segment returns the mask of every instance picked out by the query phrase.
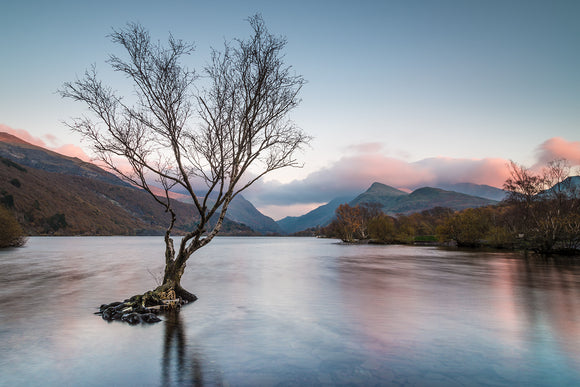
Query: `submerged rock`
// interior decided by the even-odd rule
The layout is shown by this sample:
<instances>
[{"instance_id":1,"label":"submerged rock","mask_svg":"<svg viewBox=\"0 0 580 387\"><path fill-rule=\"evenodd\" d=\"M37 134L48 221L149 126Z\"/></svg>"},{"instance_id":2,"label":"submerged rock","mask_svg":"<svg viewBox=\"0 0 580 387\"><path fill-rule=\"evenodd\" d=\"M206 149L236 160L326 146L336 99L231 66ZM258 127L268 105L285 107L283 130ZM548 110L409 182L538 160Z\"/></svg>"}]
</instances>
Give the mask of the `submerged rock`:
<instances>
[{"instance_id":1,"label":"submerged rock","mask_svg":"<svg viewBox=\"0 0 580 387\"><path fill-rule=\"evenodd\" d=\"M103 304L99 307L99 311L95 313L107 321L112 321L116 320L126 322L132 325L143 323L154 323L162 321L157 315L161 311L180 308L186 302L180 298L176 299L163 299L151 294L147 293L144 295L136 295L122 302L113 302L109 304Z\"/></svg>"},{"instance_id":2,"label":"submerged rock","mask_svg":"<svg viewBox=\"0 0 580 387\"><path fill-rule=\"evenodd\" d=\"M139 313L133 312L129 313L127 313L122 315L121 320L127 322L132 325L141 323L142 321L142 319Z\"/></svg>"},{"instance_id":3,"label":"submerged rock","mask_svg":"<svg viewBox=\"0 0 580 387\"><path fill-rule=\"evenodd\" d=\"M162 321L158 316L153 313L147 313L142 315L141 314L141 318L142 322L149 323L153 323Z\"/></svg>"}]
</instances>

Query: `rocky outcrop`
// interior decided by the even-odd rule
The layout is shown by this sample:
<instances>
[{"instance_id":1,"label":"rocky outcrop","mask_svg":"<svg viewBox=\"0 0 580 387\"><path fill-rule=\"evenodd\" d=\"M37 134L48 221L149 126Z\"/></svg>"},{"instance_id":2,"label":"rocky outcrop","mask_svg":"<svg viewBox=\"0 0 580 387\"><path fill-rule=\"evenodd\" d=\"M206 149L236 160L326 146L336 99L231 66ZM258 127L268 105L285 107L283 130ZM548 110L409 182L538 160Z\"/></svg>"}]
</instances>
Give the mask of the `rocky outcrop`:
<instances>
[{"instance_id":1,"label":"rocky outcrop","mask_svg":"<svg viewBox=\"0 0 580 387\"><path fill-rule=\"evenodd\" d=\"M175 292L171 291L164 293L152 291L144 294L134 296L122 302L113 302L109 304L103 304L95 314L100 316L107 321L112 321L116 320L126 322L132 325L143 323L154 323L163 321L157 316L164 311L178 309L183 305L189 302L180 298L175 298Z\"/></svg>"}]
</instances>

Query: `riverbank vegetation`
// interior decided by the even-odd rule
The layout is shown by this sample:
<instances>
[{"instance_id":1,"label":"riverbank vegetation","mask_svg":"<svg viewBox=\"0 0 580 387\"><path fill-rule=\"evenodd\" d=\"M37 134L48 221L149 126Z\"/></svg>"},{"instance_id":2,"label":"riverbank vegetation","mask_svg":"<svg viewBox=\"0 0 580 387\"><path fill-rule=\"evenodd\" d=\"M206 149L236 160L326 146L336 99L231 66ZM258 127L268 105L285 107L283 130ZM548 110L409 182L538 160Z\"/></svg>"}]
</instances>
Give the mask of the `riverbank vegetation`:
<instances>
[{"instance_id":1,"label":"riverbank vegetation","mask_svg":"<svg viewBox=\"0 0 580 387\"><path fill-rule=\"evenodd\" d=\"M20 225L10 211L4 207L5 206L0 205L0 248L13 247L19 247L23 245L26 241L23 230Z\"/></svg>"},{"instance_id":2,"label":"riverbank vegetation","mask_svg":"<svg viewBox=\"0 0 580 387\"><path fill-rule=\"evenodd\" d=\"M570 177L570 168L565 160L555 160L538 174L513 162L509 165L511 177L505 181L504 188L507 193L506 199L497 205L455 211L440 207L410 215L389 216L381 212L376 205L366 203L351 207L347 204L341 205L336 212L336 219L328 226L319 230L319 235L338 238L348 243L356 243L361 242L395 244L423 244L428 243L454 245L461 247L486 247L534 251L547 254L554 253L579 254L580 250L580 193L578 189L580 177Z\"/></svg>"}]
</instances>

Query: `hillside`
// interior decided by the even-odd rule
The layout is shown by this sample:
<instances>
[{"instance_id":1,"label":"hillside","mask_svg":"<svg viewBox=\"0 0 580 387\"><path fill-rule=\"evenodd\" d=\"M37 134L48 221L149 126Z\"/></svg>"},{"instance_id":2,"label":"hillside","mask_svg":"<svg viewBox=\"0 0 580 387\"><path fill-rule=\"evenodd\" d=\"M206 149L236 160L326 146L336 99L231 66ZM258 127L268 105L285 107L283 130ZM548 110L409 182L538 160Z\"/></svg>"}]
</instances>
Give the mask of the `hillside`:
<instances>
[{"instance_id":1,"label":"hillside","mask_svg":"<svg viewBox=\"0 0 580 387\"><path fill-rule=\"evenodd\" d=\"M169 218L167 213L145 192L134 188L105 183L94 179L51 172L21 166L8 159L0 158L0 203L11 210L28 235L148 235L161 234L168 225ZM178 218L175 228L177 232L185 230L194 220L192 206L175 201L174 205ZM223 233L242 234L252 234L251 229L228 220Z\"/></svg>"},{"instance_id":2,"label":"hillside","mask_svg":"<svg viewBox=\"0 0 580 387\"><path fill-rule=\"evenodd\" d=\"M128 235L161 234L166 229L169 219L163 208L146 192L131 186L113 175L92 164L56 153L30 144L14 136L0 132L0 203L12 211L27 233L31 235ZM178 217L175 229L178 232L186 230L196 220L193 215L195 211L191 205L174 201L174 207ZM222 228L222 234L237 235L252 235L256 233L248 226L235 222L228 218Z\"/></svg>"},{"instance_id":3,"label":"hillside","mask_svg":"<svg viewBox=\"0 0 580 387\"><path fill-rule=\"evenodd\" d=\"M22 140L17 137L4 132L0 132L0 156L13 161L25 167L30 167L50 172L85 177L102 181L106 183L128 187L131 186L123 181L113 174L106 171L93 164L85 162L77 158L69 157L28 143Z\"/></svg>"}]
</instances>

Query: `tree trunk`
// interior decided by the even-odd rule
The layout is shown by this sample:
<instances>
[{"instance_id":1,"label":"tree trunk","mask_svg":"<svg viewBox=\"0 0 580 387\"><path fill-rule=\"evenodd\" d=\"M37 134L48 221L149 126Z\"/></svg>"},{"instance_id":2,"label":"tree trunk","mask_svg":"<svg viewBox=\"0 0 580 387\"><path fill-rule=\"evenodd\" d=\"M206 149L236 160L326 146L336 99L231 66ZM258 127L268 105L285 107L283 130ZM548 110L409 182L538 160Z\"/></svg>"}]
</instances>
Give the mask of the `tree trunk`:
<instances>
[{"instance_id":1,"label":"tree trunk","mask_svg":"<svg viewBox=\"0 0 580 387\"><path fill-rule=\"evenodd\" d=\"M158 292L167 292L171 290L175 292L176 297L179 297L188 302L193 302L198 298L193 294L182 288L180 282L186 266L185 261L181 264L179 263L183 261L179 256L177 259L168 261L166 264L164 277L162 285L158 287L155 291Z\"/></svg>"}]
</instances>

